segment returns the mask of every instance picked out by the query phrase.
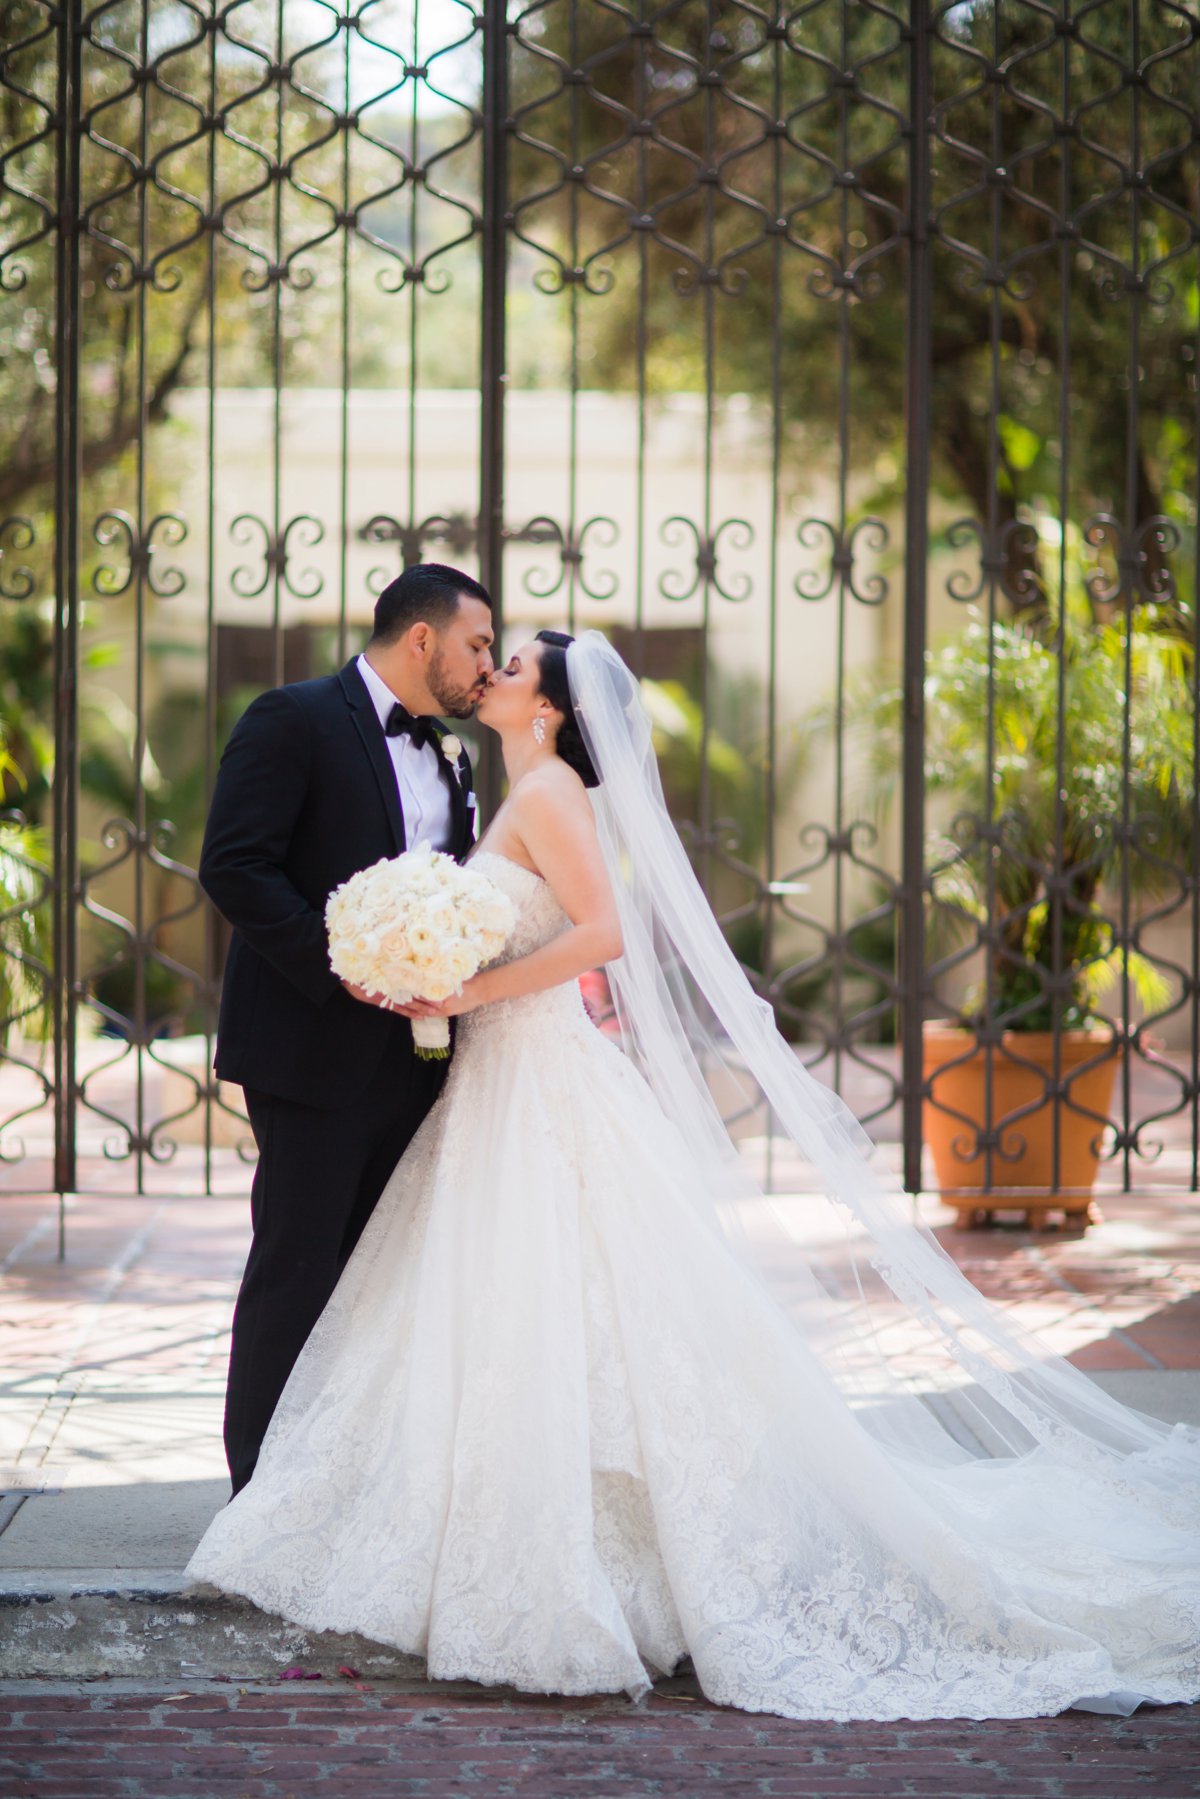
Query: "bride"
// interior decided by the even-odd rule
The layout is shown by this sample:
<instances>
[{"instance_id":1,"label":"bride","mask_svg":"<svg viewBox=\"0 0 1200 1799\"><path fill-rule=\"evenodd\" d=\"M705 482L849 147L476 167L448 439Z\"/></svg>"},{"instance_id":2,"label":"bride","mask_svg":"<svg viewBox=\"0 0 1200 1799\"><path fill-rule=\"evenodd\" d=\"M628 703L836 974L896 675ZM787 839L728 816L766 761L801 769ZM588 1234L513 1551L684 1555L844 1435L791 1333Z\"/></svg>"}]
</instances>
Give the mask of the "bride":
<instances>
[{"instance_id":1,"label":"bride","mask_svg":"<svg viewBox=\"0 0 1200 1799\"><path fill-rule=\"evenodd\" d=\"M567 1694L626 1690L634 1697L689 1655L708 1698L749 1710L828 1720L1046 1716L1073 1705L1109 1712L1200 1697L1200 1434L1126 1410L985 1300L866 1164L867 1141L843 1105L802 1069L727 948L668 819L635 679L599 634L542 633L495 675L477 716L500 735L511 791L474 855L519 913L505 956L438 1011L461 1014L447 1086L395 1171L283 1394L252 1481L211 1524L187 1572L308 1627L350 1630L427 1658L430 1674ZM787 1199L763 1193L725 1131L717 1101L772 1118L822 1191ZM595 1028L583 1008L576 977L607 960L624 1048Z\"/></svg>"}]
</instances>

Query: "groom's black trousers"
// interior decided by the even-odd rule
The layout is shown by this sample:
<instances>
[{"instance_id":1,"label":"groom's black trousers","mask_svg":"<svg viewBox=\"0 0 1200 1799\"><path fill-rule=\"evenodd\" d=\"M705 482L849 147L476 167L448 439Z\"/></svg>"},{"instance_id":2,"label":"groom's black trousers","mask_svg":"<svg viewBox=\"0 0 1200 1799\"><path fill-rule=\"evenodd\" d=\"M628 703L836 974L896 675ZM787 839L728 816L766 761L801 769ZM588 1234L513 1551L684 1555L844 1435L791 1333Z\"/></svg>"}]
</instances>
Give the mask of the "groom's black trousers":
<instances>
[{"instance_id":1,"label":"groom's black trousers","mask_svg":"<svg viewBox=\"0 0 1200 1799\"><path fill-rule=\"evenodd\" d=\"M235 1494L250 1479L271 1417L295 1361L327 1301L394 1168L439 1091L447 1064L415 1058L405 1034L396 1033L396 1042L352 1104L329 1110L316 1109L248 1088L243 1091L260 1157L251 1192L252 1244L235 1309L224 1430L225 1447Z\"/></svg>"}]
</instances>

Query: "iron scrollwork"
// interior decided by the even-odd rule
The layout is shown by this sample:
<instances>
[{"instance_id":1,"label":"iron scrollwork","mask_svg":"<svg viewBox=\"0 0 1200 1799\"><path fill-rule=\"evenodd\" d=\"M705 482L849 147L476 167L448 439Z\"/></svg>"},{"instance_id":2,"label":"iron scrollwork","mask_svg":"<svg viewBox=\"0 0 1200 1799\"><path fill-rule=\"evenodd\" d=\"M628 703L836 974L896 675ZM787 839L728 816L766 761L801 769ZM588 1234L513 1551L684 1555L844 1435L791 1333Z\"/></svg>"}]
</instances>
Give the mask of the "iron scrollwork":
<instances>
[{"instance_id":1,"label":"iron scrollwork","mask_svg":"<svg viewBox=\"0 0 1200 1799\"><path fill-rule=\"evenodd\" d=\"M1200 1008L1193 850L1142 781L1149 685L1171 649L1194 724L1200 687L1193 647L1196 332L1177 327L1200 262L1195 204L1200 46L1192 7L1013 4L678 5L656 12L606 0L288 7L17 0L0 58L10 135L0 154L0 288L21 317L5 356L19 429L0 477L0 632L17 633L43 694L3 801L43 808L13 867L33 885L0 899L0 928L53 915L52 948L16 947L22 994L5 1000L0 1156L22 1155L60 1189L116 1178L211 1187L234 1112L208 1072L224 940L195 883L199 823L233 709L257 686L315 672L360 640L372 592L429 555L480 568L505 619L614 627L674 721L664 760L695 864L740 958L807 1060L901 1147L908 1186L921 1184L920 1019L962 1011L969 977L984 972L966 1055L1026 1060L1012 1029L1048 1015L1057 1034L1083 975L1096 1018L1109 1020L1127 1072L1110 1122L1078 1099L1076 1074L1047 1076L1041 1093L1104 1137L1108 1179L1200 1181L1200 1035L1181 1028ZM1110 658L1114 777L1077 821L1067 750L1073 698L1097 643ZM1040 838L1021 833L1005 782L1019 758L1004 683L1021 658L1043 684L1048 805ZM975 665L975 789L941 802L934 739L945 633ZM553 403L566 429L543 492L521 489L513 394L523 386ZM955 1123L963 1156L1002 1189L1030 1119L1024 1109ZM461 466L440 473L425 402L454 385L464 394ZM258 462L228 478L229 399L262 394ZM324 477L302 488L291 418L323 391ZM388 396L388 448L364 467L357 396L370 385ZM871 716L895 753L890 771L863 749L860 687L877 661L888 664ZM1110 393L1083 392L1077 371L1097 340L1112 344ZM590 394L604 389L620 478L588 436ZM1162 791L1195 795L1195 755L1185 743ZM33 1037L35 1005L50 1013L55 1073ZM484 756L480 795L497 794L498 771ZM204 1044L189 1063L170 1032Z\"/></svg>"}]
</instances>

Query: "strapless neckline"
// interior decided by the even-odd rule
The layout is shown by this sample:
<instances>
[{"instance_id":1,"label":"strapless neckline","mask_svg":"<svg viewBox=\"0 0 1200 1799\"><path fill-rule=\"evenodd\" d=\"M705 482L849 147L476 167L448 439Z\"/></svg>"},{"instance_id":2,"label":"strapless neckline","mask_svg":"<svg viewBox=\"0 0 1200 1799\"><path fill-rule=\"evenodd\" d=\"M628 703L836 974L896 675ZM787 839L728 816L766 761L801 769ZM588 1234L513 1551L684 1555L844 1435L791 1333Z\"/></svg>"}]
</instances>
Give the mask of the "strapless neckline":
<instances>
[{"instance_id":1,"label":"strapless neckline","mask_svg":"<svg viewBox=\"0 0 1200 1799\"><path fill-rule=\"evenodd\" d=\"M466 865L472 864L482 857L491 857L545 885L545 877L512 858L486 848L479 847L468 856Z\"/></svg>"}]
</instances>

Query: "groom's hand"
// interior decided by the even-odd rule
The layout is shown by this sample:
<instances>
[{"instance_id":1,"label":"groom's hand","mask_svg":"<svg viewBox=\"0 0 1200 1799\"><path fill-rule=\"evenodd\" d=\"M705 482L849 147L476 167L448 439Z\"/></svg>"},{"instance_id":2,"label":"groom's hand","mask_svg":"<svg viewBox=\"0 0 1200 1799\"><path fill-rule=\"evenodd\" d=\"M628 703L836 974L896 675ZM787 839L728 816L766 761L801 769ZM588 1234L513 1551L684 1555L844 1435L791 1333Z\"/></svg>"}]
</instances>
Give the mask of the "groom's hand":
<instances>
[{"instance_id":1,"label":"groom's hand","mask_svg":"<svg viewBox=\"0 0 1200 1799\"><path fill-rule=\"evenodd\" d=\"M363 1003L381 1008L411 1020L431 1016L436 1012L437 1008L426 1001L416 1000L405 1006L395 1001L388 1001L384 996L369 991L343 978L342 985L353 997Z\"/></svg>"}]
</instances>

